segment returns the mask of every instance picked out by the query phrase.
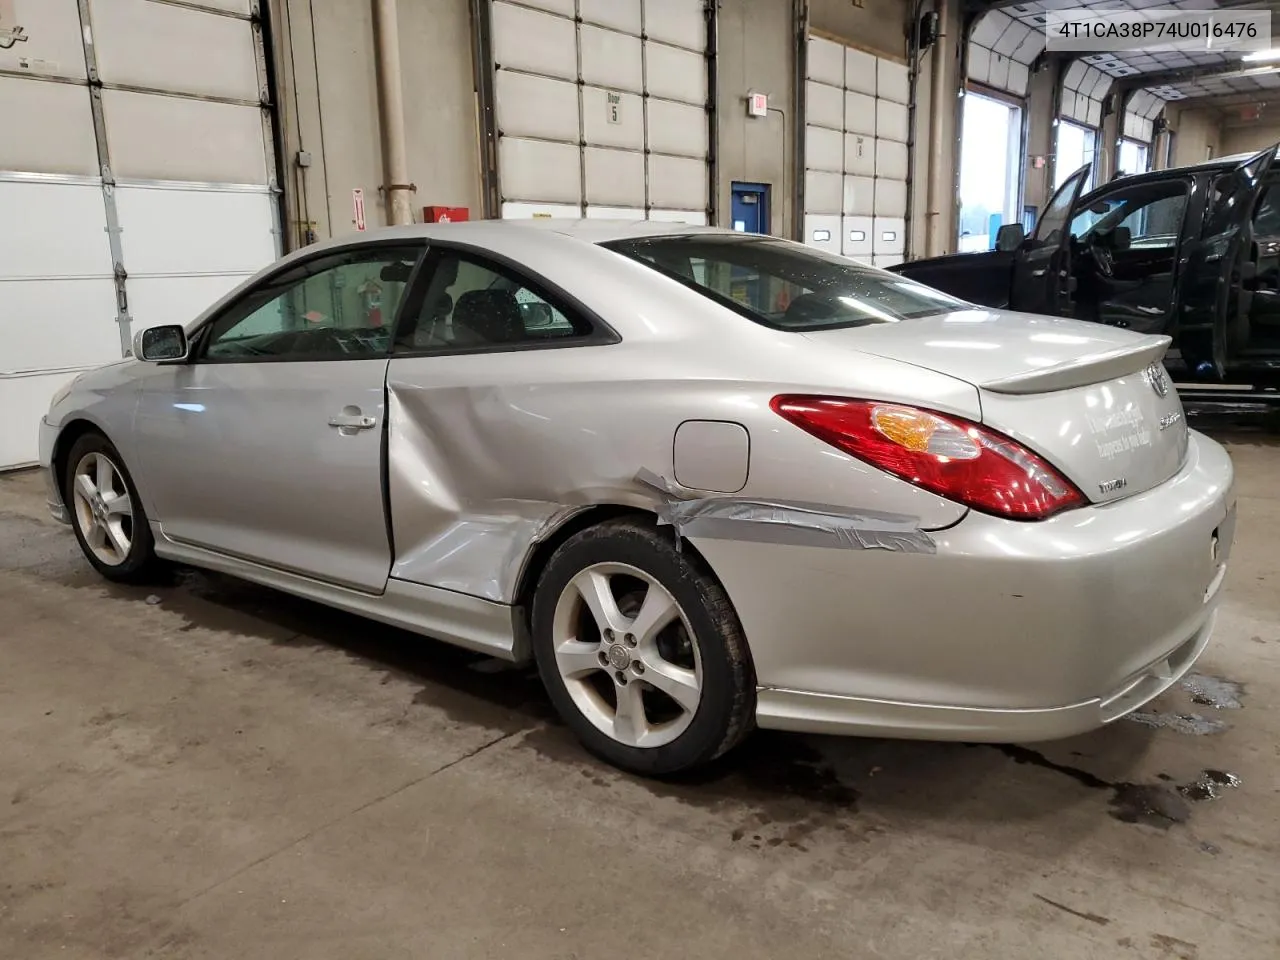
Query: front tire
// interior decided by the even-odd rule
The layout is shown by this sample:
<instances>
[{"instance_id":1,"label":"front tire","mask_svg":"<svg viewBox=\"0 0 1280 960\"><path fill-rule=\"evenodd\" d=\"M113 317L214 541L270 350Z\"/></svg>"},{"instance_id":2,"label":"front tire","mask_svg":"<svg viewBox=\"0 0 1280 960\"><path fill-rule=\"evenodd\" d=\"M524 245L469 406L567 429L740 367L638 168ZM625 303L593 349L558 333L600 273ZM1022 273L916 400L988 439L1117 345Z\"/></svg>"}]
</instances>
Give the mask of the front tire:
<instances>
[{"instance_id":1,"label":"front tire","mask_svg":"<svg viewBox=\"0 0 1280 960\"><path fill-rule=\"evenodd\" d=\"M154 542L149 523L133 482L117 450L105 437L97 433L88 433L76 440L68 454L63 482L64 499L70 509L73 530L86 559L105 579L126 583L142 583L152 578L160 565L154 553Z\"/></svg>"},{"instance_id":2,"label":"front tire","mask_svg":"<svg viewBox=\"0 0 1280 960\"><path fill-rule=\"evenodd\" d=\"M742 628L722 586L689 551L677 552L669 536L638 519L612 520L577 533L555 551L539 581L533 601L533 643L540 674L558 712L589 751L618 767L647 776L669 775L707 763L734 747L752 727L755 707L755 678Z\"/></svg>"}]
</instances>

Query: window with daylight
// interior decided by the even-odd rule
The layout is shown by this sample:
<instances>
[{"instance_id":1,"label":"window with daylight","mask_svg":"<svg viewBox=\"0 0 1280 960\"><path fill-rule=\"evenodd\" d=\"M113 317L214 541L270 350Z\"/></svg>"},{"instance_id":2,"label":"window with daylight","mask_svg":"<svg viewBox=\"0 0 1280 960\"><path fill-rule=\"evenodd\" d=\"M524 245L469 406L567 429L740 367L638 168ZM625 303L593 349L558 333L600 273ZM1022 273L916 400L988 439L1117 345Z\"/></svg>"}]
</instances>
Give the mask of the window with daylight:
<instances>
[{"instance_id":1,"label":"window with daylight","mask_svg":"<svg viewBox=\"0 0 1280 960\"><path fill-rule=\"evenodd\" d=\"M1088 192L1096 183L1096 150L1097 132L1090 128L1061 119L1057 126L1055 152L1055 176L1054 189L1060 187L1070 175L1086 163L1093 163L1094 166L1081 189L1082 193Z\"/></svg>"},{"instance_id":2,"label":"window with daylight","mask_svg":"<svg viewBox=\"0 0 1280 960\"><path fill-rule=\"evenodd\" d=\"M963 119L961 153L960 208L958 247L961 252L990 250L994 248L996 233L1001 225L1020 222L1020 169L1022 154L1022 109L1005 101L969 91L963 97Z\"/></svg>"}]
</instances>

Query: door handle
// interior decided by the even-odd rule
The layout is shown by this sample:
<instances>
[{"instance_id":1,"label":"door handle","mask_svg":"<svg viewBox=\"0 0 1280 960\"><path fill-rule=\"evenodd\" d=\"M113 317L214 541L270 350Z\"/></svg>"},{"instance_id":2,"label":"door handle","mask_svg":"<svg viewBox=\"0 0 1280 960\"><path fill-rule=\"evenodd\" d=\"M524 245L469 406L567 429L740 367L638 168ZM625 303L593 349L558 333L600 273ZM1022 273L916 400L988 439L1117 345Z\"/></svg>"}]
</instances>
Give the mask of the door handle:
<instances>
[{"instance_id":1,"label":"door handle","mask_svg":"<svg viewBox=\"0 0 1280 960\"><path fill-rule=\"evenodd\" d=\"M376 418L363 415L350 415L344 414L328 419L329 426L341 429L363 430L373 428L376 424Z\"/></svg>"},{"instance_id":2,"label":"door handle","mask_svg":"<svg viewBox=\"0 0 1280 960\"><path fill-rule=\"evenodd\" d=\"M1032 277L1038 278L1043 276L1047 273L1047 268L1040 268L1042 269L1033 270L1031 273Z\"/></svg>"}]
</instances>

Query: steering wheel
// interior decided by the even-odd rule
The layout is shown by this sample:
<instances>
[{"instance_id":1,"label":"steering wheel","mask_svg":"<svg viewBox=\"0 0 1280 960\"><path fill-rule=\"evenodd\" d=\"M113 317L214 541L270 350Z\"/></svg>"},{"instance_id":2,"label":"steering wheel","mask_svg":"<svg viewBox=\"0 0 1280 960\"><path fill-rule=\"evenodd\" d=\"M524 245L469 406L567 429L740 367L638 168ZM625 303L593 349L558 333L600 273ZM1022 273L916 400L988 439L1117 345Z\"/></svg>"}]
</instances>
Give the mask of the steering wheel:
<instances>
[{"instance_id":1,"label":"steering wheel","mask_svg":"<svg viewBox=\"0 0 1280 960\"><path fill-rule=\"evenodd\" d=\"M1104 245L1098 242L1097 238L1091 238L1090 247L1090 252L1100 273L1106 277L1114 277L1114 258L1111 250Z\"/></svg>"}]
</instances>

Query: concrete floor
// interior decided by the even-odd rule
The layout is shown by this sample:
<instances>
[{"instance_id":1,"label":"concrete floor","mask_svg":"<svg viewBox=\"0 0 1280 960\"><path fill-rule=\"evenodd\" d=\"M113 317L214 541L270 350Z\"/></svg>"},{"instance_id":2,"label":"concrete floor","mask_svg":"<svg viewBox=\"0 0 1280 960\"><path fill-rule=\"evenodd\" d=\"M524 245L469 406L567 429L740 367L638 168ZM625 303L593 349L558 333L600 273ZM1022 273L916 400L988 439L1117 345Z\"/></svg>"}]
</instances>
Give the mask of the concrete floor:
<instances>
[{"instance_id":1,"label":"concrete floor","mask_svg":"<svg viewBox=\"0 0 1280 960\"><path fill-rule=\"evenodd\" d=\"M0 957L17 958L481 958L721 957L750 958L1024 958L1217 960L1280 957L1280 712L1270 708L1280 697L1280 448L1245 438L1231 447L1242 479L1239 538L1217 638L1200 664L1200 696L1183 687L1157 700L1149 725L1127 720L1089 736L1028 749L758 735L718 769L677 787L640 781L588 760L554 718L535 679L448 648L225 578L188 573L153 591L108 587L80 559L70 532L47 519L35 475L0 477ZM1217 787L1204 771L1234 774L1240 785Z\"/></svg>"}]
</instances>

